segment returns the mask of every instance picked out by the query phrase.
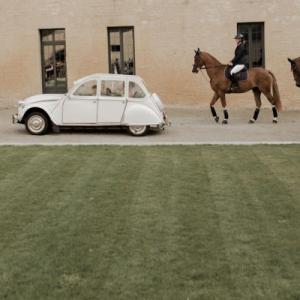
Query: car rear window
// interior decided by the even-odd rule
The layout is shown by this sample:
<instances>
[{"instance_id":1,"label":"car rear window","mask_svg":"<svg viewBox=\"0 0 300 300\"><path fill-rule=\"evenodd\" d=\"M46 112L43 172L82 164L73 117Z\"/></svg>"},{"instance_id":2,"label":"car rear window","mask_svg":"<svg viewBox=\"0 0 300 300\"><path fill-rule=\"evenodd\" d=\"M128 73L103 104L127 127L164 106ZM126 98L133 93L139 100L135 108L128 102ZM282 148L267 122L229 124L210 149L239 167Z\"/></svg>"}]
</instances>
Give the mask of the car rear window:
<instances>
[{"instance_id":1,"label":"car rear window","mask_svg":"<svg viewBox=\"0 0 300 300\"><path fill-rule=\"evenodd\" d=\"M132 98L144 98L145 96L145 94L141 87L136 83L134 82L130 82L129 85L129 97Z\"/></svg>"}]
</instances>

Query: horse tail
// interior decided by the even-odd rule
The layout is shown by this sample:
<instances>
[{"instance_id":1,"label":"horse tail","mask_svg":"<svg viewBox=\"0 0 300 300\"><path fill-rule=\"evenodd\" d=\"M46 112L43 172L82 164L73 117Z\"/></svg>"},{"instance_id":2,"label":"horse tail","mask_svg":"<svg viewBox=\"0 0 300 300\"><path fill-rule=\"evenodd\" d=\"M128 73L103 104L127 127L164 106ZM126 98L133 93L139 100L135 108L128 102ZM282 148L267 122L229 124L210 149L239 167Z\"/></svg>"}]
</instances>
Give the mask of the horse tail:
<instances>
[{"instance_id":1,"label":"horse tail","mask_svg":"<svg viewBox=\"0 0 300 300\"><path fill-rule=\"evenodd\" d=\"M276 78L274 74L270 71L268 71L272 77L273 79L272 86L272 90L273 94L274 104L278 111L282 111L282 102L281 102L279 90Z\"/></svg>"}]
</instances>

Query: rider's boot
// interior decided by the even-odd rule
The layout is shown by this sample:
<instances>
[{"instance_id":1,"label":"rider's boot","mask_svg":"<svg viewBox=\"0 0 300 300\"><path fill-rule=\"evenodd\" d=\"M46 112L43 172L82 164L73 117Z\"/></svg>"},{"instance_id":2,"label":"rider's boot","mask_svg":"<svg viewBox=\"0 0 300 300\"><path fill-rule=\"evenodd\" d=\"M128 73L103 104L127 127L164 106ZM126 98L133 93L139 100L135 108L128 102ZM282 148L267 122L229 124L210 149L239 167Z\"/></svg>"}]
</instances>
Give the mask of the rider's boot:
<instances>
[{"instance_id":1,"label":"rider's boot","mask_svg":"<svg viewBox=\"0 0 300 300\"><path fill-rule=\"evenodd\" d=\"M237 92L239 89L239 87L237 79L234 73L232 76L231 74L231 84L230 91L233 92Z\"/></svg>"}]
</instances>

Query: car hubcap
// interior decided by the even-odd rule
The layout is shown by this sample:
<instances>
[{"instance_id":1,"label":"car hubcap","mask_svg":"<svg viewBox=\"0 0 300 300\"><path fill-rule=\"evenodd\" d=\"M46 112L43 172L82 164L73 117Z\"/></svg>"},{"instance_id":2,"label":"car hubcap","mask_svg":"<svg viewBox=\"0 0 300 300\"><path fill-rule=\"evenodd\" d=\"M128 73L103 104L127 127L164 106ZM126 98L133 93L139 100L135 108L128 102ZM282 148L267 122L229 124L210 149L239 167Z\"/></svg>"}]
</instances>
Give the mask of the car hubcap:
<instances>
[{"instance_id":1,"label":"car hubcap","mask_svg":"<svg viewBox=\"0 0 300 300\"><path fill-rule=\"evenodd\" d=\"M40 132L44 129L45 125L45 121L41 116L35 115L31 117L28 122L28 126L31 131L35 133L39 133Z\"/></svg>"},{"instance_id":2,"label":"car hubcap","mask_svg":"<svg viewBox=\"0 0 300 300\"><path fill-rule=\"evenodd\" d=\"M137 135L141 134L145 131L146 127L147 126L130 126L130 130L131 130L133 134Z\"/></svg>"}]
</instances>

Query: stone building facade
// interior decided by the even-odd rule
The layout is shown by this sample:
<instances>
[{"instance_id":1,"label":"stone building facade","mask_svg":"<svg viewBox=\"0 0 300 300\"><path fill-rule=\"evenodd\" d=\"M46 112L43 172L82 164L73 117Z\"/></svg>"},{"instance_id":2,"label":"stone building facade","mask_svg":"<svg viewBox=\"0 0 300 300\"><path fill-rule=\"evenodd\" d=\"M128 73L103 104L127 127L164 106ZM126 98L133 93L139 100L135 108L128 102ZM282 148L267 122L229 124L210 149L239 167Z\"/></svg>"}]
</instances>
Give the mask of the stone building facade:
<instances>
[{"instance_id":1,"label":"stone building facade","mask_svg":"<svg viewBox=\"0 0 300 300\"><path fill-rule=\"evenodd\" d=\"M237 31L246 33L249 43L249 55L252 65L263 65L274 72L278 81L283 103L288 108L300 108L300 90L295 87L286 57L300 57L300 0L271 0L267 1L255 0L164 0L68 0L64 1L52 0L0 0L0 108L15 106L18 99L44 92L64 92L76 79L94 73L120 72L137 74L143 77L149 89L158 93L166 103L186 105L208 105L212 94L205 76L192 74L194 50L199 47L226 63L232 58L235 46L233 38ZM230 96L229 105L254 107L253 95L248 94Z\"/></svg>"}]
</instances>

